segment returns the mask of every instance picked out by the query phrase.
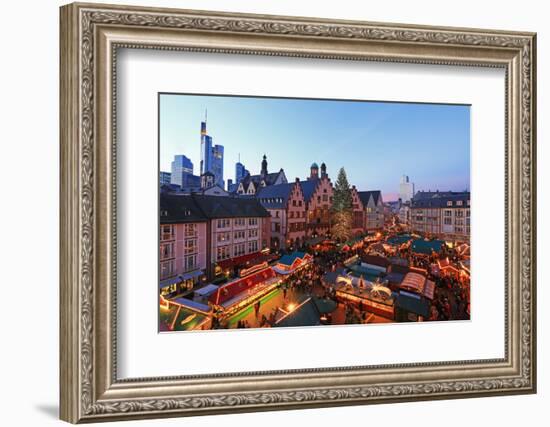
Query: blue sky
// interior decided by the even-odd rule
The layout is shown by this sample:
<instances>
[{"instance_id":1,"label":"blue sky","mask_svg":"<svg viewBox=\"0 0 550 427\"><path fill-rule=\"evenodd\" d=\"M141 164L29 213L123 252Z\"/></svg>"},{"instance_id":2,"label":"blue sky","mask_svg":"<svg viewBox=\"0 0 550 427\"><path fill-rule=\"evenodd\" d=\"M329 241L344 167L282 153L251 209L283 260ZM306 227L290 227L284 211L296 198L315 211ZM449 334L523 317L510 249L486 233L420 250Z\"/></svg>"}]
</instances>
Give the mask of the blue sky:
<instances>
[{"instance_id":1,"label":"blue sky","mask_svg":"<svg viewBox=\"0 0 550 427\"><path fill-rule=\"evenodd\" d=\"M461 191L470 188L470 107L461 105L394 103L362 101L316 100L162 94L160 98L160 169L168 172L174 155L183 153L193 161L195 174L199 175L200 159L200 123L208 110L207 130L214 143L224 145L224 179L235 178L235 164L240 153L241 163L254 174L259 173L262 156L267 155L269 172L283 168L289 181L308 176L311 163L326 163L329 176L335 181L339 168L344 166L350 182L360 190L381 190L388 201L397 195L401 175L407 174L418 190L450 190Z\"/></svg>"}]
</instances>

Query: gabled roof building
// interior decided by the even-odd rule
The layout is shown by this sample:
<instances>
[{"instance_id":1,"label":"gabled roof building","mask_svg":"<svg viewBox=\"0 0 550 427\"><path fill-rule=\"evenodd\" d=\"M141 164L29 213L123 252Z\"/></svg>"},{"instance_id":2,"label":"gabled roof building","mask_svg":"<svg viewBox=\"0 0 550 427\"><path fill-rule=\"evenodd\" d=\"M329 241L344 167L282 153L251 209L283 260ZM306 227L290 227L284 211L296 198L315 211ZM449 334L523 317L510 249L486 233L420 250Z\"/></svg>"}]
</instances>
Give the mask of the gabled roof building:
<instances>
[{"instance_id":1,"label":"gabled roof building","mask_svg":"<svg viewBox=\"0 0 550 427\"><path fill-rule=\"evenodd\" d=\"M299 246L304 243L305 238L306 208L302 187L298 178L294 183L290 183L268 186L261 188L256 196L262 206L270 212L271 218L271 247L276 250Z\"/></svg>"},{"instance_id":2,"label":"gabled roof building","mask_svg":"<svg viewBox=\"0 0 550 427\"><path fill-rule=\"evenodd\" d=\"M241 179L236 190L237 194L246 195L256 195L261 188L274 185L285 184L288 182L283 169L281 169L277 172L268 173L268 165L266 155L264 154L262 162L260 175L252 175L248 174Z\"/></svg>"},{"instance_id":3,"label":"gabled roof building","mask_svg":"<svg viewBox=\"0 0 550 427\"><path fill-rule=\"evenodd\" d=\"M377 190L372 191L361 191L357 192L359 198L362 203L364 211L364 229L367 231L373 231L382 229L384 224L384 204L381 191Z\"/></svg>"}]
</instances>

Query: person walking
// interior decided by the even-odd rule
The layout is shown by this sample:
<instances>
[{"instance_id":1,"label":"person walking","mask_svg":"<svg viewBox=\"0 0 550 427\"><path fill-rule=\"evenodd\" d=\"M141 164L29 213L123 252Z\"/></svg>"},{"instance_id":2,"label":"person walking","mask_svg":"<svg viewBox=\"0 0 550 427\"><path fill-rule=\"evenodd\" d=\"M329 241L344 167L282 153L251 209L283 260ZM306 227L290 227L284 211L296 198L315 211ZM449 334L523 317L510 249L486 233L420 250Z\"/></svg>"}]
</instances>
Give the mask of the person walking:
<instances>
[{"instance_id":1,"label":"person walking","mask_svg":"<svg viewBox=\"0 0 550 427\"><path fill-rule=\"evenodd\" d=\"M261 301L259 300L254 304L255 316L257 318L259 317L259 313L261 304Z\"/></svg>"}]
</instances>

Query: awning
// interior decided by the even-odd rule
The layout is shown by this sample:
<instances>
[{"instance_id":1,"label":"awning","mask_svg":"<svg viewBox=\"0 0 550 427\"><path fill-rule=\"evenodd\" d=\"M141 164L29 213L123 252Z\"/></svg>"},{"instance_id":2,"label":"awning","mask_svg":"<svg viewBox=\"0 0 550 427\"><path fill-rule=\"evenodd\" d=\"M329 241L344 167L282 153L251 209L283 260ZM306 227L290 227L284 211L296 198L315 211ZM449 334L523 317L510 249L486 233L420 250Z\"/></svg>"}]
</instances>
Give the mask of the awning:
<instances>
[{"instance_id":1,"label":"awning","mask_svg":"<svg viewBox=\"0 0 550 427\"><path fill-rule=\"evenodd\" d=\"M194 291L195 295L202 296L208 296L218 290L219 286L213 284L209 284L207 285Z\"/></svg>"},{"instance_id":2,"label":"awning","mask_svg":"<svg viewBox=\"0 0 550 427\"><path fill-rule=\"evenodd\" d=\"M180 275L170 278L164 280L159 283L159 289L161 289L170 286L174 284L180 283L186 280L193 279L202 276L204 273L200 270L196 270L191 272Z\"/></svg>"},{"instance_id":3,"label":"awning","mask_svg":"<svg viewBox=\"0 0 550 427\"><path fill-rule=\"evenodd\" d=\"M210 306L185 298L175 298L177 299L171 300L172 302L184 307L193 311L198 311L204 313L208 313L212 310Z\"/></svg>"},{"instance_id":4,"label":"awning","mask_svg":"<svg viewBox=\"0 0 550 427\"><path fill-rule=\"evenodd\" d=\"M159 289L163 289L164 288L180 282L181 282L181 280L178 276L163 280L159 283Z\"/></svg>"},{"instance_id":5,"label":"awning","mask_svg":"<svg viewBox=\"0 0 550 427\"><path fill-rule=\"evenodd\" d=\"M247 262L254 260L254 261L258 260L259 261L265 257L261 252L255 252L253 253L223 260L217 262L218 266L222 269L227 269L244 264Z\"/></svg>"}]
</instances>

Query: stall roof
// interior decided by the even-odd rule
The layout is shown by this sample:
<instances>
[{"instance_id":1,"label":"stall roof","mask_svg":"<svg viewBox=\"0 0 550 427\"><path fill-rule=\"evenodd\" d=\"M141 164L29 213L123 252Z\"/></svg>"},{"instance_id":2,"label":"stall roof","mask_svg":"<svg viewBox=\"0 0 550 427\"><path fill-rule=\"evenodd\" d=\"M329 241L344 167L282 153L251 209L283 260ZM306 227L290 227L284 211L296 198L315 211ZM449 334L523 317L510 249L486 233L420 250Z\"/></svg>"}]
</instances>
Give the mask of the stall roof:
<instances>
[{"instance_id":1,"label":"stall roof","mask_svg":"<svg viewBox=\"0 0 550 427\"><path fill-rule=\"evenodd\" d=\"M177 298L170 301L173 302L184 307L189 309L193 311L198 311L207 313L211 311L211 307L207 305L185 298Z\"/></svg>"},{"instance_id":2,"label":"stall roof","mask_svg":"<svg viewBox=\"0 0 550 427\"><path fill-rule=\"evenodd\" d=\"M430 306L428 301L415 294L403 291L401 291L398 296L396 302L396 307L400 308L406 311L411 312L424 317L429 317L429 312Z\"/></svg>"},{"instance_id":3,"label":"stall roof","mask_svg":"<svg viewBox=\"0 0 550 427\"><path fill-rule=\"evenodd\" d=\"M183 274L167 279L164 280L159 283L159 289L161 289L170 285L182 282L182 281L194 278L199 277L204 274L201 270L195 270L195 271Z\"/></svg>"},{"instance_id":4,"label":"stall roof","mask_svg":"<svg viewBox=\"0 0 550 427\"><path fill-rule=\"evenodd\" d=\"M398 272L393 272L392 270L392 272L386 275L385 278L391 284L400 284L403 280L405 276L406 275Z\"/></svg>"},{"instance_id":5,"label":"stall roof","mask_svg":"<svg viewBox=\"0 0 550 427\"><path fill-rule=\"evenodd\" d=\"M363 262L369 264L381 267L386 268L390 265L390 261L387 258L379 256L371 255L364 255L361 257Z\"/></svg>"},{"instance_id":6,"label":"stall roof","mask_svg":"<svg viewBox=\"0 0 550 427\"><path fill-rule=\"evenodd\" d=\"M207 285L194 291L195 294L201 296L208 296L213 293L216 292L219 287L218 285L210 284Z\"/></svg>"},{"instance_id":7,"label":"stall roof","mask_svg":"<svg viewBox=\"0 0 550 427\"><path fill-rule=\"evenodd\" d=\"M294 253L283 255L277 262L284 265L291 266L297 258L303 259L304 258L306 254L303 252L292 252Z\"/></svg>"},{"instance_id":8,"label":"stall roof","mask_svg":"<svg viewBox=\"0 0 550 427\"><path fill-rule=\"evenodd\" d=\"M413 239L414 238L410 235L397 235L391 237L387 239L387 243L394 245L400 245L405 243Z\"/></svg>"},{"instance_id":9,"label":"stall roof","mask_svg":"<svg viewBox=\"0 0 550 427\"><path fill-rule=\"evenodd\" d=\"M441 252L444 242L440 240L427 241L422 239L417 239L412 242L411 248L413 252L423 254L430 255L434 252Z\"/></svg>"},{"instance_id":10,"label":"stall roof","mask_svg":"<svg viewBox=\"0 0 550 427\"><path fill-rule=\"evenodd\" d=\"M308 298L291 312L284 316L275 323L274 327L308 326L315 326L320 325L320 312L312 298Z\"/></svg>"}]
</instances>

